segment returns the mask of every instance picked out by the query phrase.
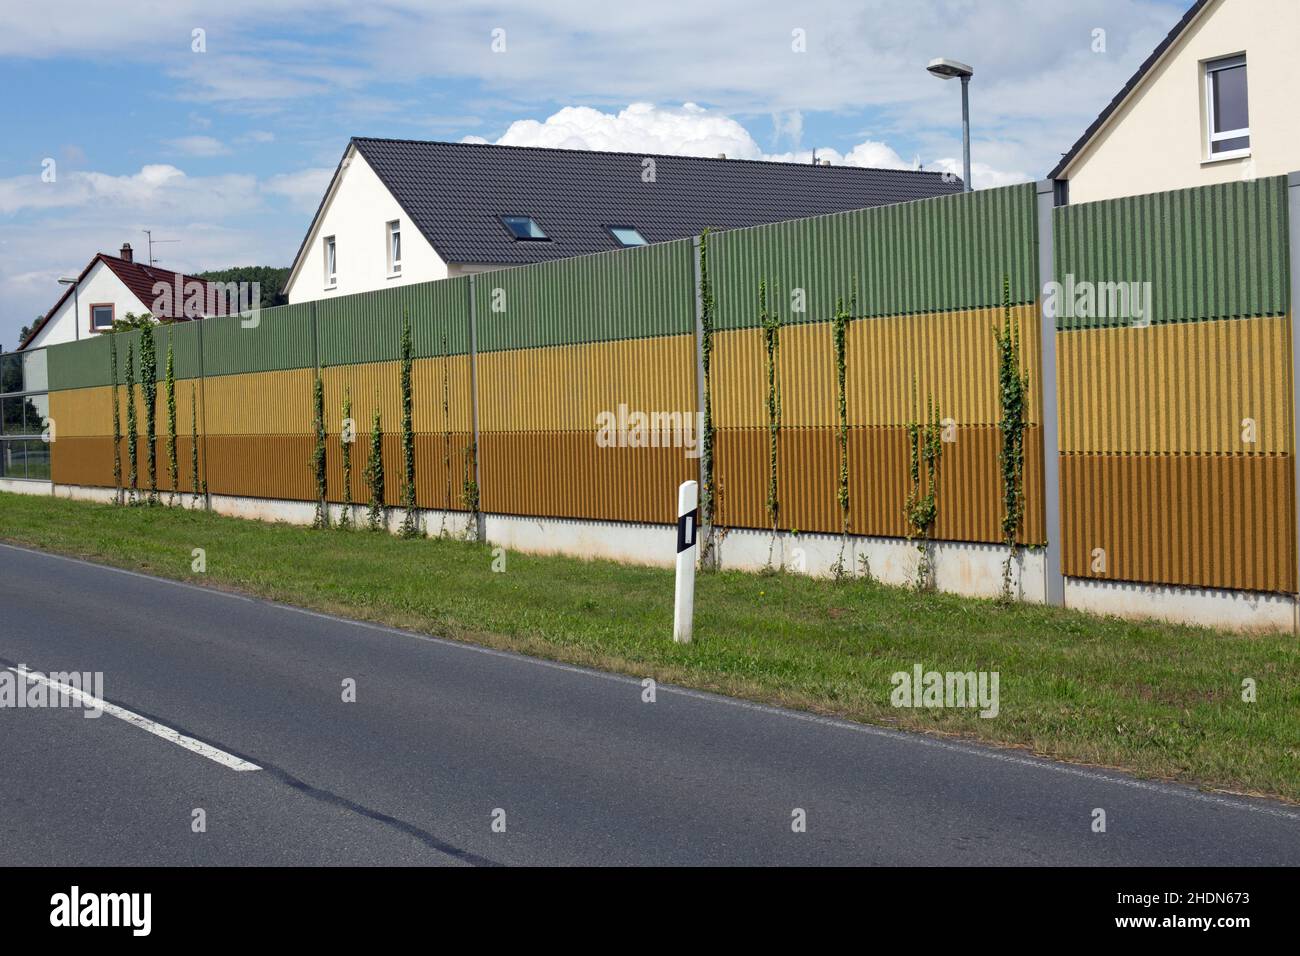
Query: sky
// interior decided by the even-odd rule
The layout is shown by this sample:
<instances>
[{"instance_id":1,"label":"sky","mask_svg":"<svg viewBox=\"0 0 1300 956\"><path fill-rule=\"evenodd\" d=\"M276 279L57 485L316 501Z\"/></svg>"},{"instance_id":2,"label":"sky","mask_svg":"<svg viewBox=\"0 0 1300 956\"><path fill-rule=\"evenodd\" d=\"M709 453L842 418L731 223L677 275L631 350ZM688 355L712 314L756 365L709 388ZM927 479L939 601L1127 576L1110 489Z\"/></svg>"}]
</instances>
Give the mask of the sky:
<instances>
[{"instance_id":1,"label":"sky","mask_svg":"<svg viewBox=\"0 0 1300 956\"><path fill-rule=\"evenodd\" d=\"M15 349L19 329L49 309L60 294L57 276L78 273L98 250L112 253L129 241L142 261L151 229L160 266L190 272L244 265L289 266L351 135L808 161L811 155L853 165L961 170L960 87L926 74L925 63L940 55L971 64L973 184L984 188L1043 178L1185 11L1191 0L700 0L495 2L418 0L225 0L213 4L174 0L5 0L0 18L0 346Z\"/></svg>"}]
</instances>

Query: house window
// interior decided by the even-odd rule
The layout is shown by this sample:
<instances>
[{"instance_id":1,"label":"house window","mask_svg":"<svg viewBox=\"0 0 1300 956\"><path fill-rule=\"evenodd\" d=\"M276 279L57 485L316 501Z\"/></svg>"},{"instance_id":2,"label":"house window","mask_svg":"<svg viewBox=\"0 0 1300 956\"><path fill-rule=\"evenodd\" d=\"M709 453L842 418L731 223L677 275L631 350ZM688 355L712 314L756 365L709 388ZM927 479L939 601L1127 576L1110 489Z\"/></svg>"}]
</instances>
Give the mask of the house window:
<instances>
[{"instance_id":1,"label":"house window","mask_svg":"<svg viewBox=\"0 0 1300 956\"><path fill-rule=\"evenodd\" d=\"M324 237L323 244L325 284L327 288L334 288L337 284L336 240L334 236Z\"/></svg>"},{"instance_id":2,"label":"house window","mask_svg":"<svg viewBox=\"0 0 1300 956\"><path fill-rule=\"evenodd\" d=\"M501 221L516 240L537 241L544 241L550 239L533 218L525 216L507 215L501 217Z\"/></svg>"},{"instance_id":3,"label":"house window","mask_svg":"<svg viewBox=\"0 0 1300 956\"><path fill-rule=\"evenodd\" d=\"M394 220L387 223L388 269L390 275L396 275L401 273L401 260L402 256L401 243L400 220Z\"/></svg>"},{"instance_id":4,"label":"house window","mask_svg":"<svg viewBox=\"0 0 1300 956\"><path fill-rule=\"evenodd\" d=\"M115 308L113 304L90 304L90 327L92 332L102 332L111 330L114 322Z\"/></svg>"},{"instance_id":5,"label":"house window","mask_svg":"<svg viewBox=\"0 0 1300 956\"><path fill-rule=\"evenodd\" d=\"M1247 70L1245 54L1206 62L1205 67L1206 99L1206 113L1208 121L1209 158L1226 158L1248 152L1250 147Z\"/></svg>"},{"instance_id":6,"label":"house window","mask_svg":"<svg viewBox=\"0 0 1300 956\"><path fill-rule=\"evenodd\" d=\"M627 226L606 226L609 232L620 245L625 247L646 245L647 241L635 227Z\"/></svg>"}]
</instances>

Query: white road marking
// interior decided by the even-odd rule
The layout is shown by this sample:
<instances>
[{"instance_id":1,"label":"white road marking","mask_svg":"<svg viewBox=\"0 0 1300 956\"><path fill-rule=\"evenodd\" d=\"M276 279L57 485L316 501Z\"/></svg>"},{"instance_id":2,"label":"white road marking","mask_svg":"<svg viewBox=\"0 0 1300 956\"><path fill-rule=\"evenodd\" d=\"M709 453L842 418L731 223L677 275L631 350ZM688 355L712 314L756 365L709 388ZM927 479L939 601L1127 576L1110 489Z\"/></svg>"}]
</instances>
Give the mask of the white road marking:
<instances>
[{"instance_id":1,"label":"white road marking","mask_svg":"<svg viewBox=\"0 0 1300 956\"><path fill-rule=\"evenodd\" d=\"M39 673L20 667L11 667L7 669L24 676L27 680L43 684L64 694L91 709L100 710L161 738L237 772L258 771L261 767L212 746L180 733L175 730L96 697L70 685L54 681Z\"/></svg>"}]
</instances>

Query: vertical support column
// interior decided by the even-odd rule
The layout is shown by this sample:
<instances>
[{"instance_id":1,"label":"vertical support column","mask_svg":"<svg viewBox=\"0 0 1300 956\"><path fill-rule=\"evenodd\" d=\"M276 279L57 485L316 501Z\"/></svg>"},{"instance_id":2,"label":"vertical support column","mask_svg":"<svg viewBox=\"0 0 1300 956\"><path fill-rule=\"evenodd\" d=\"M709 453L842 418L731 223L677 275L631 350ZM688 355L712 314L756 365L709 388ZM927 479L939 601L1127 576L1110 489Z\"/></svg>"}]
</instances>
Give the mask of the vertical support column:
<instances>
[{"instance_id":1,"label":"vertical support column","mask_svg":"<svg viewBox=\"0 0 1300 956\"><path fill-rule=\"evenodd\" d=\"M1296 326L1297 300L1300 296L1300 172L1293 172L1288 175L1288 203L1290 273L1289 316L1289 331L1292 371L1292 414L1293 418L1292 453L1293 477L1293 543L1296 548L1296 559L1300 565L1300 453L1300 390L1300 346ZM1300 634L1300 594L1296 595L1294 627ZM1294 582L1295 590L1300 591L1300 581Z\"/></svg>"},{"instance_id":2,"label":"vertical support column","mask_svg":"<svg viewBox=\"0 0 1300 956\"><path fill-rule=\"evenodd\" d=\"M478 397L476 304L475 277L472 273L469 277L468 311L469 351L472 422L472 439L474 451L474 479L478 492L478 507L476 515L476 540L481 543L486 541L485 521L482 504L483 487L481 477L481 445L479 423L479 401Z\"/></svg>"},{"instance_id":3,"label":"vertical support column","mask_svg":"<svg viewBox=\"0 0 1300 956\"><path fill-rule=\"evenodd\" d=\"M695 327L695 369L697 421L700 425L700 433L695 437L701 452L699 460L699 489L712 489L709 462L703 454L704 443L703 422L705 403L705 386L703 362L704 337L703 316L703 280L701 262L701 240L698 235L693 237L693 280ZM710 524L700 527L700 538L707 543L712 540L711 513L706 516ZM708 561L716 561L716 549L710 549Z\"/></svg>"},{"instance_id":4,"label":"vertical support column","mask_svg":"<svg viewBox=\"0 0 1300 956\"><path fill-rule=\"evenodd\" d=\"M197 325L198 348L199 354L199 391L200 397L199 426L201 430L202 448L201 458L202 468L202 481L204 492L204 505L206 511L211 511L211 504L208 480L208 431L206 425L206 411L207 405L205 359L204 329L207 318L196 319Z\"/></svg>"},{"instance_id":5,"label":"vertical support column","mask_svg":"<svg viewBox=\"0 0 1300 956\"><path fill-rule=\"evenodd\" d=\"M1053 215L1055 203L1055 187L1052 180L1037 182L1038 252L1038 288L1041 370L1043 465L1045 508L1045 527L1048 539L1044 561L1044 587L1046 604L1064 607L1064 578L1062 572L1062 538L1058 403L1058 378L1056 344L1056 317L1045 308L1044 289L1055 277Z\"/></svg>"}]
</instances>

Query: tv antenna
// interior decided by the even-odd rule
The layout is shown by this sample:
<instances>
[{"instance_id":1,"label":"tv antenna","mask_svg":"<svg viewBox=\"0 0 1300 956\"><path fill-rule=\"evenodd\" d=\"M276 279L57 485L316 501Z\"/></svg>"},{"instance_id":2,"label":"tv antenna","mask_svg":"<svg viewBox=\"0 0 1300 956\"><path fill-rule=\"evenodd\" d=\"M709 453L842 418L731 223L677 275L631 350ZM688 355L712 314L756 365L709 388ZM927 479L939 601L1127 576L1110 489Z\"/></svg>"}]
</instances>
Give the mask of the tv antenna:
<instances>
[{"instance_id":1,"label":"tv antenna","mask_svg":"<svg viewBox=\"0 0 1300 956\"><path fill-rule=\"evenodd\" d=\"M159 261L152 256L152 247L154 244L177 243L181 240L170 239L156 240L152 239L152 231L148 229L143 230L147 237L148 245L147 262L149 266L155 266Z\"/></svg>"}]
</instances>

